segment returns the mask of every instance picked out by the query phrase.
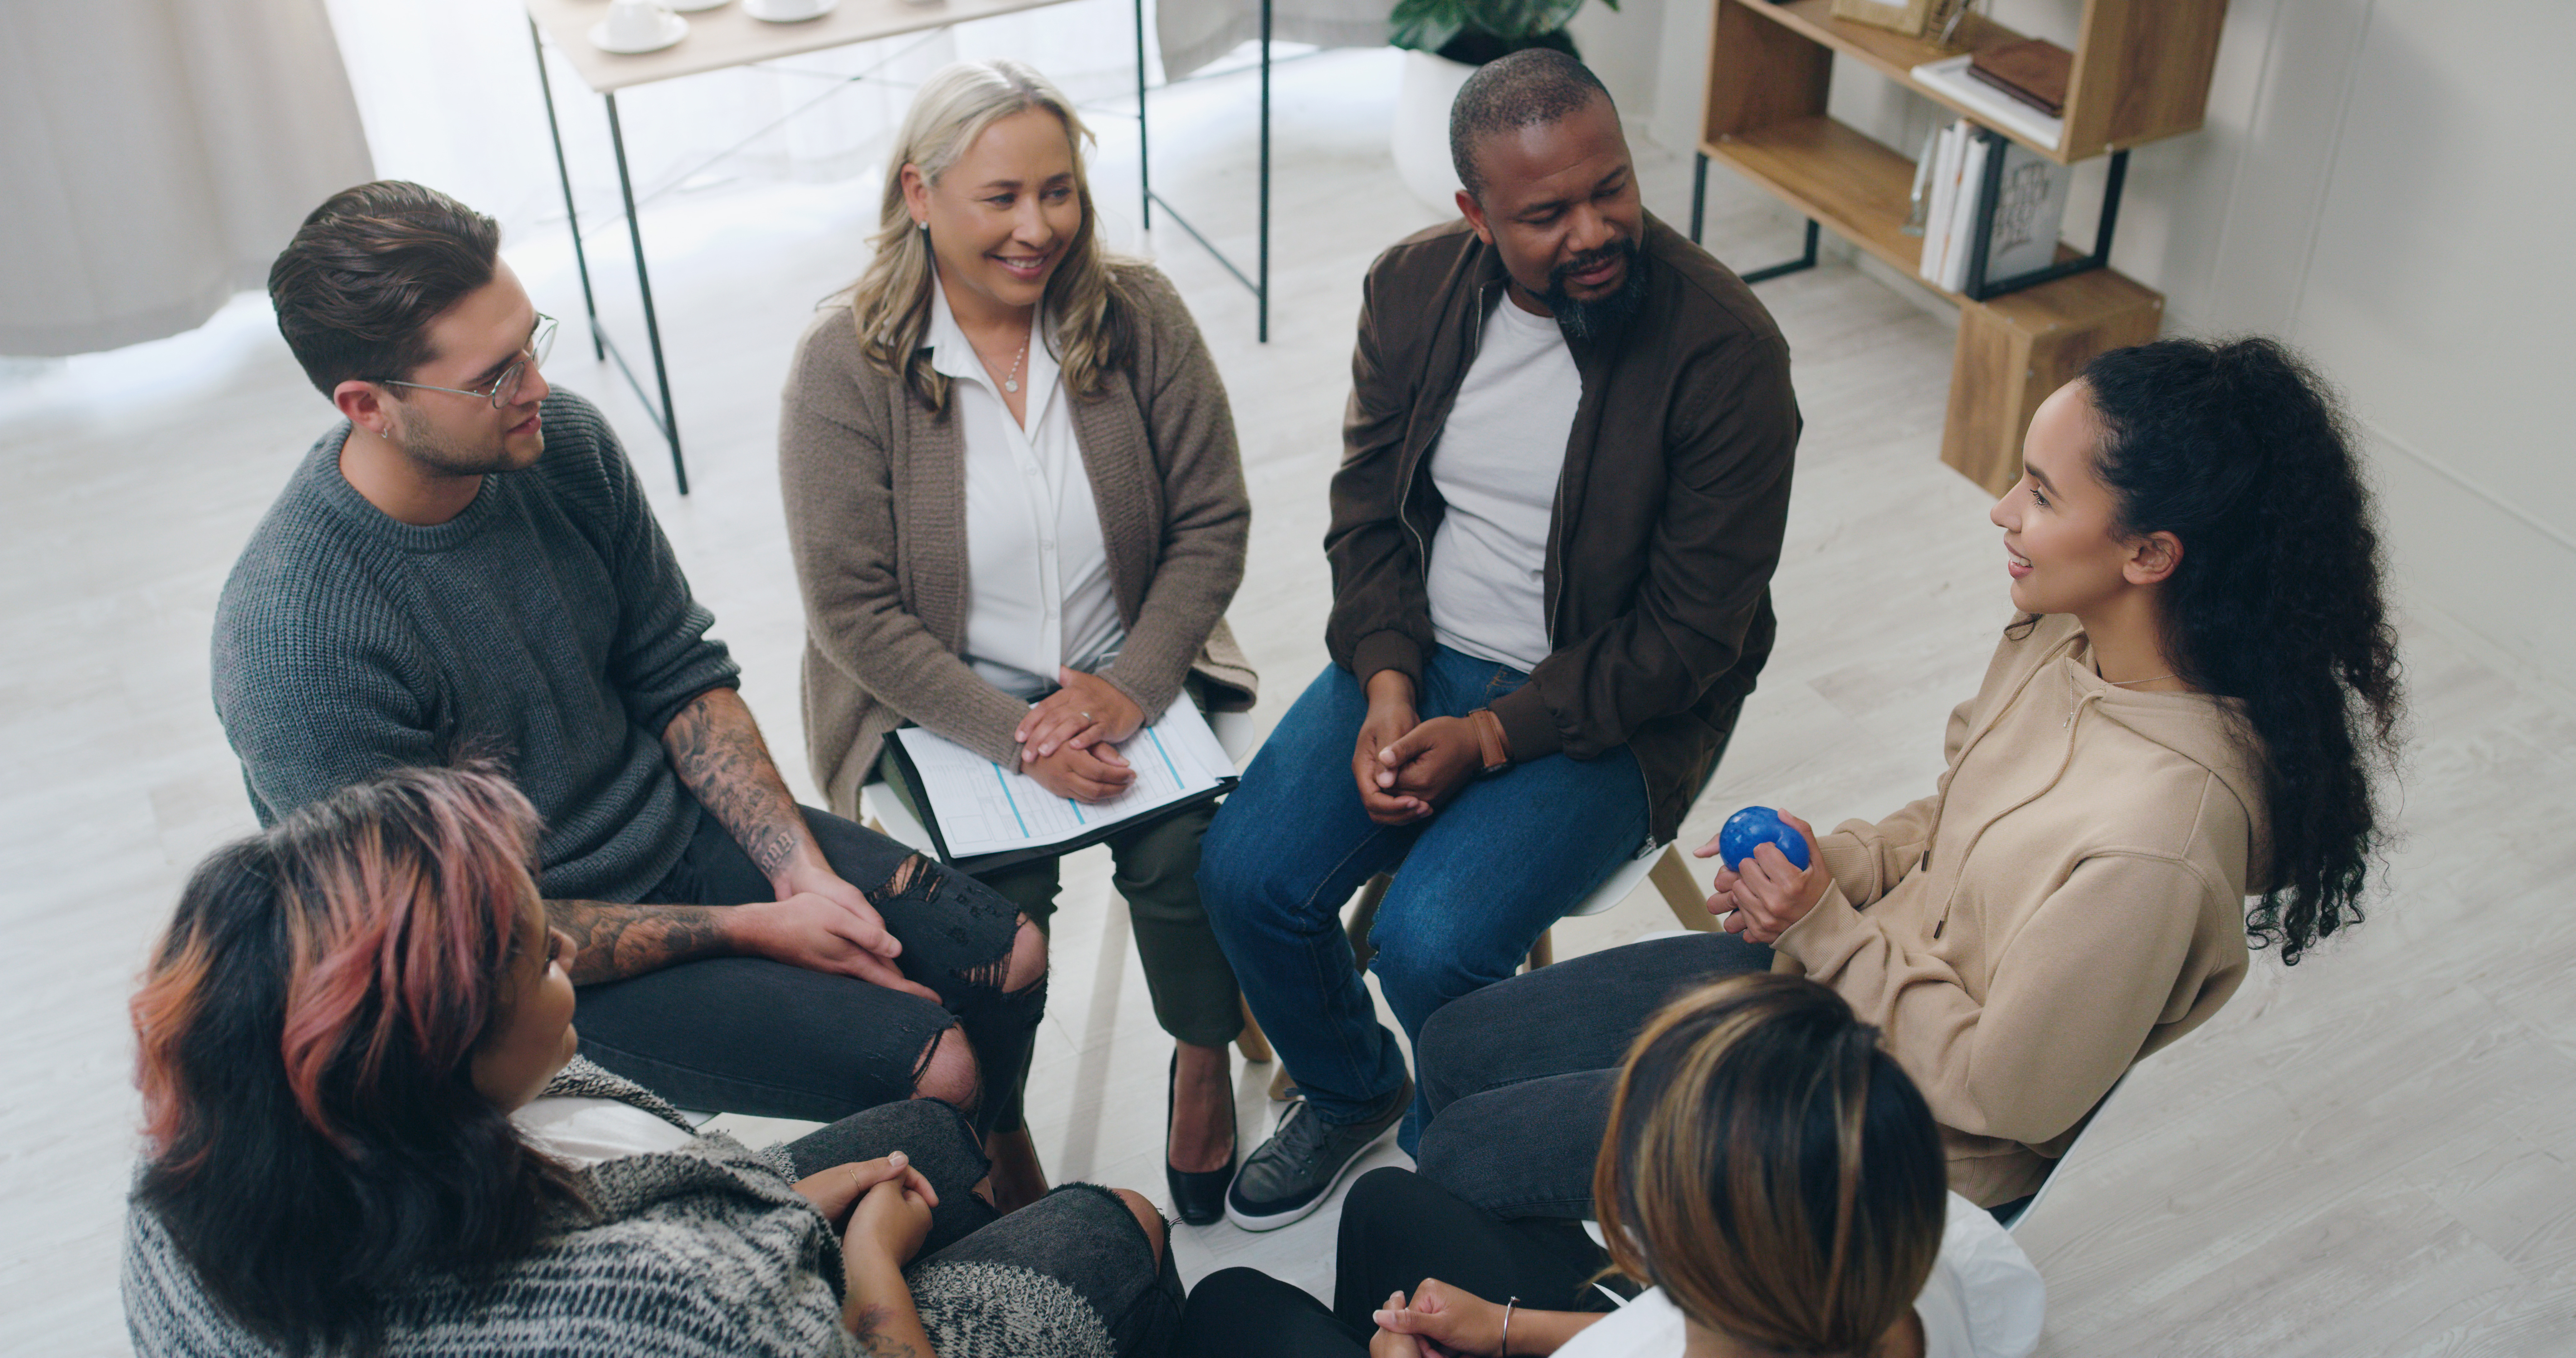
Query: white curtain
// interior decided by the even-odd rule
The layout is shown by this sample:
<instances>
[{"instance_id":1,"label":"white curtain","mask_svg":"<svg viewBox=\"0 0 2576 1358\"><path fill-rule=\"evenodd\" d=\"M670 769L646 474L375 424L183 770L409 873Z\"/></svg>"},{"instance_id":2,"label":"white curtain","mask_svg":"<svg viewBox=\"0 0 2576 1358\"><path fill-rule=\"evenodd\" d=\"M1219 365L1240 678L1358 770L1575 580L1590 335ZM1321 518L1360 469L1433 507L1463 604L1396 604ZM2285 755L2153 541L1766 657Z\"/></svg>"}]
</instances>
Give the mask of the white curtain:
<instances>
[{"instance_id":1,"label":"white curtain","mask_svg":"<svg viewBox=\"0 0 2576 1358\"><path fill-rule=\"evenodd\" d=\"M0 302L0 355L47 356L95 351L175 334L200 324L239 289L262 285L269 264L307 213L331 193L374 177L369 153L323 0L9 0L0 6Z\"/></svg>"},{"instance_id":2,"label":"white curtain","mask_svg":"<svg viewBox=\"0 0 2576 1358\"><path fill-rule=\"evenodd\" d=\"M1181 78L1260 35L1261 0L1163 0L1154 22L1163 66L1170 79ZM1387 44L1393 0L1272 0L1272 35L1275 42L1298 42L1323 47L1379 47Z\"/></svg>"}]
</instances>

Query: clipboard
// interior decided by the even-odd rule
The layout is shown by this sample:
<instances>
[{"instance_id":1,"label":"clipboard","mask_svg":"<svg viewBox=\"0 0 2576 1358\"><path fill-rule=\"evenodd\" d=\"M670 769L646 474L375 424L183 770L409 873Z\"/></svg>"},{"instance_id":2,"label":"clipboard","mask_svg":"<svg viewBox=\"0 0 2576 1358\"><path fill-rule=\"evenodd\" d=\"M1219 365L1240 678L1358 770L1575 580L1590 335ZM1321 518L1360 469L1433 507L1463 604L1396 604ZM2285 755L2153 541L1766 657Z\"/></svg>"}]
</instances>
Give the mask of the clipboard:
<instances>
[{"instance_id":1,"label":"clipboard","mask_svg":"<svg viewBox=\"0 0 2576 1358\"><path fill-rule=\"evenodd\" d=\"M1140 774L1136 788L1105 803L1082 803L1048 792L1030 778L917 726L890 732L886 743L913 796L914 810L941 860L970 874L1060 856L1217 800L1237 786L1239 774L1196 707L1183 700L1119 747Z\"/></svg>"}]
</instances>

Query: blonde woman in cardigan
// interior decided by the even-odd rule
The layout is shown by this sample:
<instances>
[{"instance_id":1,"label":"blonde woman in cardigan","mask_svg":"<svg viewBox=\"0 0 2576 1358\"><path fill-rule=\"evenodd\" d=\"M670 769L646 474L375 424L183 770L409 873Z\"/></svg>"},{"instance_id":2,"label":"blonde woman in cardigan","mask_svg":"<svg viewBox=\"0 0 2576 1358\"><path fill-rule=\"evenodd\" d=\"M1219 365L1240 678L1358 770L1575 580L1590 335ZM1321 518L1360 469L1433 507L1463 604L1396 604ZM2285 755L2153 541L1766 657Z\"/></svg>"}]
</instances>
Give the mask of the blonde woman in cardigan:
<instances>
[{"instance_id":1,"label":"blonde woman in cardigan","mask_svg":"<svg viewBox=\"0 0 2576 1358\"><path fill-rule=\"evenodd\" d=\"M856 816L860 787L879 774L884 735L915 724L1021 769L1061 796L1097 801L1120 793L1135 777L1118 747L1179 700L1225 710L1249 707L1256 684L1222 619L1242 572L1250 512L1224 389L1185 305L1158 271L1103 250L1081 156L1088 133L1064 96L1028 66L1001 60L951 65L922 86L898 139L873 260L856 286L824 307L803 335L783 396L781 488L808 621L803 677L809 759L832 808ZM1198 839L1213 810L1201 807L1110 839L1159 1021L1176 1038L1167 1160L1175 1206L1185 1221L1213 1220L1235 1163L1228 1044L1242 1027L1240 992L1197 900ZM982 875L1042 926L1054 910L1058 863L1053 858Z\"/></svg>"},{"instance_id":2,"label":"blonde woman in cardigan","mask_svg":"<svg viewBox=\"0 0 2576 1358\"><path fill-rule=\"evenodd\" d=\"M2129 1066L2207 1021L2243 981L2251 941L2291 962L2355 922L2383 825L2372 781L2393 754L2401 699L2372 513L2345 424L2323 382L2279 344L2259 338L2222 343L2177 339L2106 353L2041 406L2025 441L2025 476L1994 508L2015 610L1978 693L1951 715L1936 789L1880 820L1848 820L1827 835L1791 818L1816 851L1803 871L1771 844L1718 871L1709 905L1727 932L1633 945L1558 965L1455 1002L1426 1025L1420 1058L1434 1121L1423 1142L1422 1170L1474 1202L1510 1214L1581 1216L1590 1206L1575 1149L1552 1155L1532 1140L1598 1136L1609 1067L1638 1022L1679 984L1722 971L1773 968L1826 983L1880 1030L1939 1121L1953 1189L2004 1216L2016 1212Z\"/></svg>"}]
</instances>

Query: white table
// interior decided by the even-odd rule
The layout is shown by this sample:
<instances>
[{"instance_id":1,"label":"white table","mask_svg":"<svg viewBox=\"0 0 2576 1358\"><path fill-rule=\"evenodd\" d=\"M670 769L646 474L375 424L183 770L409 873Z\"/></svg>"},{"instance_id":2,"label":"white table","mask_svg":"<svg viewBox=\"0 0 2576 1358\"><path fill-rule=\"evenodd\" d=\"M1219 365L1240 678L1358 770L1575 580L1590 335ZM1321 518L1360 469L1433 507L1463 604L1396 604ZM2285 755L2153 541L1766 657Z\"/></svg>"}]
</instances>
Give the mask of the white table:
<instances>
[{"instance_id":1,"label":"white table","mask_svg":"<svg viewBox=\"0 0 2576 1358\"><path fill-rule=\"evenodd\" d=\"M656 406L599 321L544 51L548 40L605 104L659 399L656 425L670 447L679 493L688 494L688 484L617 107L616 92L627 88L1057 4L1064 0L843 0L831 13L811 21L783 24L755 20L738 3L689 14L689 34L672 47L640 55L616 55L593 47L586 34L606 14L603 0L524 0L596 357L612 359L649 412ZM1150 230L1156 204L1256 296L1258 339L1266 344L1268 318L1272 0L1261 0L1261 81L1258 243L1254 274L1248 276L1151 189L1147 134L1144 0L1134 0L1142 226Z\"/></svg>"}]
</instances>

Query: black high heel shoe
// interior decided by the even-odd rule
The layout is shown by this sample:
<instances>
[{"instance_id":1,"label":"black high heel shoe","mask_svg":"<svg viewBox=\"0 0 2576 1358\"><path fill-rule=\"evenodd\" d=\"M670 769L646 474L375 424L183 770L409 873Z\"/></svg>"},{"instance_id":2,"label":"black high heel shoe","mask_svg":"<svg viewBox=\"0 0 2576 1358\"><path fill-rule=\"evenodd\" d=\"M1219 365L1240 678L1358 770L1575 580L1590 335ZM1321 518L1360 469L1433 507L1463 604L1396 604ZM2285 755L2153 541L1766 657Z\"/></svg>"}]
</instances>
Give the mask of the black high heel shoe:
<instances>
[{"instance_id":1,"label":"black high heel shoe","mask_svg":"<svg viewBox=\"0 0 2576 1358\"><path fill-rule=\"evenodd\" d=\"M1183 1171L1171 1166L1169 1127L1175 1100L1177 1052L1167 1069L1166 1133L1166 1169L1167 1185L1175 1216L1186 1225L1209 1225L1224 1217L1226 1195L1239 1166L1240 1156L1239 1137L1230 1134L1229 1163L1218 1171Z\"/></svg>"}]
</instances>

